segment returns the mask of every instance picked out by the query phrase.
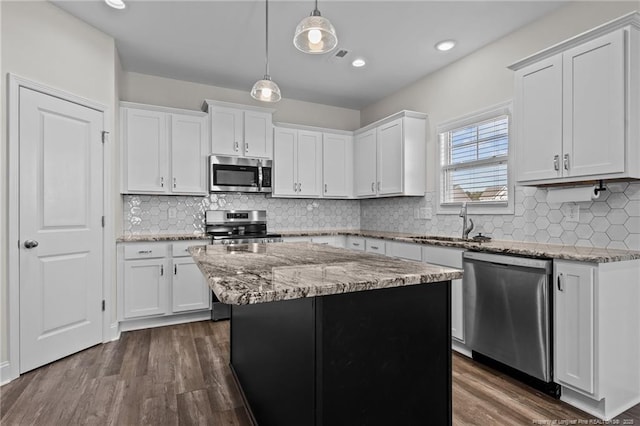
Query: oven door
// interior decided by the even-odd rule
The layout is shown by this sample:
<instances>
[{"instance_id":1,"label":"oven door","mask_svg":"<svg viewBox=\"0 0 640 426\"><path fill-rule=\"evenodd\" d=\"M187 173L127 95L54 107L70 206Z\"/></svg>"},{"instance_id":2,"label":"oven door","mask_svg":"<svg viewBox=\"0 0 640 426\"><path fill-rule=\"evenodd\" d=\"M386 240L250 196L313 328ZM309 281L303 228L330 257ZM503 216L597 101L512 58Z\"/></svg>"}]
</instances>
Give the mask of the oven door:
<instances>
[{"instance_id":1,"label":"oven door","mask_svg":"<svg viewBox=\"0 0 640 426\"><path fill-rule=\"evenodd\" d=\"M260 192L260 168L259 161L255 159L234 157L214 156L210 156L210 164L209 171L210 175L209 192Z\"/></svg>"}]
</instances>

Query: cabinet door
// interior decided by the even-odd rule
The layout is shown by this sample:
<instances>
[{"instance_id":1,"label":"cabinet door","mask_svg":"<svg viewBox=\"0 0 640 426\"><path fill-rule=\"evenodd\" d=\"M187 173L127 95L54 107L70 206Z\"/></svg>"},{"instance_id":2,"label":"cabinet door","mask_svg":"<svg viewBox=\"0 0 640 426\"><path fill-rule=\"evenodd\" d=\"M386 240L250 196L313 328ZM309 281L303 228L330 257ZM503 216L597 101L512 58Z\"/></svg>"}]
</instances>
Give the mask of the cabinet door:
<instances>
[{"instance_id":1,"label":"cabinet door","mask_svg":"<svg viewBox=\"0 0 640 426\"><path fill-rule=\"evenodd\" d=\"M463 291L463 283L462 279L451 280L451 329L452 337L460 341L464 342L464 314Z\"/></svg>"},{"instance_id":2,"label":"cabinet door","mask_svg":"<svg viewBox=\"0 0 640 426\"><path fill-rule=\"evenodd\" d=\"M297 181L296 177L297 169L297 131L293 129L283 128L275 128L274 154L273 165L273 196L293 196L297 195Z\"/></svg>"},{"instance_id":3,"label":"cabinet door","mask_svg":"<svg viewBox=\"0 0 640 426\"><path fill-rule=\"evenodd\" d=\"M207 168L207 131L206 126L207 122L205 117L200 117L187 115L171 114L171 162L172 174L171 189L173 193L200 194L207 194L206 182Z\"/></svg>"},{"instance_id":4,"label":"cabinet door","mask_svg":"<svg viewBox=\"0 0 640 426\"><path fill-rule=\"evenodd\" d=\"M172 313L206 309L210 308L211 291L204 276L194 261L189 258L179 258L173 260L172 300Z\"/></svg>"},{"instance_id":5,"label":"cabinet door","mask_svg":"<svg viewBox=\"0 0 640 426\"><path fill-rule=\"evenodd\" d=\"M561 177L562 148L562 54L557 55L534 64L517 71L515 75L515 100L514 121L517 135L515 148L517 180L522 182Z\"/></svg>"},{"instance_id":6,"label":"cabinet door","mask_svg":"<svg viewBox=\"0 0 640 426\"><path fill-rule=\"evenodd\" d=\"M167 313L167 278L168 272L167 263L165 258L157 259L133 260L124 262L124 273L123 298L124 302L123 313L124 318L127 319L152 315L161 315Z\"/></svg>"},{"instance_id":7,"label":"cabinet door","mask_svg":"<svg viewBox=\"0 0 640 426\"><path fill-rule=\"evenodd\" d=\"M269 113L250 111L244 111L244 144L243 149L244 155L249 157L272 158L273 142L273 136L272 115Z\"/></svg>"},{"instance_id":8,"label":"cabinet door","mask_svg":"<svg viewBox=\"0 0 640 426\"><path fill-rule=\"evenodd\" d=\"M168 173L167 140L166 136L167 132L166 113L130 108L126 108L123 115L124 121L123 125L125 170L124 181L126 185L125 192L159 193L168 192L170 186Z\"/></svg>"},{"instance_id":9,"label":"cabinet door","mask_svg":"<svg viewBox=\"0 0 640 426\"><path fill-rule=\"evenodd\" d=\"M375 197L376 193L376 154L377 150L376 143L376 128L355 136L354 141L354 177L355 195L358 197Z\"/></svg>"},{"instance_id":10,"label":"cabinet door","mask_svg":"<svg viewBox=\"0 0 640 426\"><path fill-rule=\"evenodd\" d=\"M554 343L555 352L554 363L554 378L556 382L591 394L595 392L594 375L594 294L595 289L594 266L570 262L555 261L554 288L554 322L555 326Z\"/></svg>"},{"instance_id":11,"label":"cabinet door","mask_svg":"<svg viewBox=\"0 0 640 426\"><path fill-rule=\"evenodd\" d=\"M377 157L377 183L378 195L383 195L400 194L403 190L403 160L404 156L403 145L403 140L402 119L398 119L377 128L377 142L378 146Z\"/></svg>"},{"instance_id":12,"label":"cabinet door","mask_svg":"<svg viewBox=\"0 0 640 426\"><path fill-rule=\"evenodd\" d=\"M624 172L625 139L625 56L624 29L613 32L565 52L563 68L564 72L564 156L568 156L564 169L565 176L580 176Z\"/></svg>"},{"instance_id":13,"label":"cabinet door","mask_svg":"<svg viewBox=\"0 0 640 426\"><path fill-rule=\"evenodd\" d=\"M213 154L241 156L243 152L243 111L238 109L216 106L210 106L209 112L211 119L211 151Z\"/></svg>"},{"instance_id":14,"label":"cabinet door","mask_svg":"<svg viewBox=\"0 0 640 426\"><path fill-rule=\"evenodd\" d=\"M298 130L297 157L298 195L308 197L317 197L321 195L322 177L322 133L316 132Z\"/></svg>"},{"instance_id":15,"label":"cabinet door","mask_svg":"<svg viewBox=\"0 0 640 426\"><path fill-rule=\"evenodd\" d=\"M326 197L346 197L350 195L350 176L352 172L352 152L351 137L347 135L336 135L324 133L323 138L323 153L322 157L323 171L323 195Z\"/></svg>"}]
</instances>

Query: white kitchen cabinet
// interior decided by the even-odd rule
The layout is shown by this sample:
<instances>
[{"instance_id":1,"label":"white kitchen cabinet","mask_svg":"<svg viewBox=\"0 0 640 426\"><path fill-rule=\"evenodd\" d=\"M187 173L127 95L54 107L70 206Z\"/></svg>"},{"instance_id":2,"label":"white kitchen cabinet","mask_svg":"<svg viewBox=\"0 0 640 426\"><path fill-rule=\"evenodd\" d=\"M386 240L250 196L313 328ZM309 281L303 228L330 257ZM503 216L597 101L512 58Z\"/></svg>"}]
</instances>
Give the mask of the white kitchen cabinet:
<instances>
[{"instance_id":1,"label":"white kitchen cabinet","mask_svg":"<svg viewBox=\"0 0 640 426\"><path fill-rule=\"evenodd\" d=\"M167 259L163 258L131 260L124 262L124 280L128 284L124 286L122 319L127 319L166 314L168 310L167 299L167 276L169 268Z\"/></svg>"},{"instance_id":2,"label":"white kitchen cabinet","mask_svg":"<svg viewBox=\"0 0 640 426\"><path fill-rule=\"evenodd\" d=\"M346 237L342 235L328 235L324 236L315 236L311 238L312 243L327 245L334 247L344 248L346 243Z\"/></svg>"},{"instance_id":3,"label":"white kitchen cabinet","mask_svg":"<svg viewBox=\"0 0 640 426\"><path fill-rule=\"evenodd\" d=\"M422 252L421 245L417 244L396 242L397 241L391 241L386 243L386 253L387 255L404 259L418 261L422 261Z\"/></svg>"},{"instance_id":4,"label":"white kitchen cabinet","mask_svg":"<svg viewBox=\"0 0 640 426\"><path fill-rule=\"evenodd\" d=\"M426 139L426 115L408 111L403 111L365 127L357 131L354 140L354 181L356 197L364 198L394 196L423 196L425 192L426 176Z\"/></svg>"},{"instance_id":5,"label":"white kitchen cabinet","mask_svg":"<svg viewBox=\"0 0 640 426\"><path fill-rule=\"evenodd\" d=\"M463 287L463 279L451 280L451 317L452 337L461 342L464 342L464 310ZM425 245L422 248L422 260L427 263L435 264L459 269L463 269L462 258L462 254L465 250L461 249Z\"/></svg>"},{"instance_id":6,"label":"white kitchen cabinet","mask_svg":"<svg viewBox=\"0 0 640 426\"><path fill-rule=\"evenodd\" d=\"M385 255L386 253L386 242L381 239L365 238L365 251L367 252L380 254Z\"/></svg>"},{"instance_id":7,"label":"white kitchen cabinet","mask_svg":"<svg viewBox=\"0 0 640 426\"><path fill-rule=\"evenodd\" d=\"M205 100L202 108L209 113L211 125L211 153L217 155L241 156L245 157L272 158L273 138L273 130L272 115L274 110L270 109L215 101Z\"/></svg>"},{"instance_id":8,"label":"white kitchen cabinet","mask_svg":"<svg viewBox=\"0 0 640 426\"><path fill-rule=\"evenodd\" d=\"M353 136L344 134L335 134L323 132L322 155L323 197L330 198L346 198L352 196L353 164Z\"/></svg>"},{"instance_id":9,"label":"white kitchen cabinet","mask_svg":"<svg viewBox=\"0 0 640 426\"><path fill-rule=\"evenodd\" d=\"M123 184L122 193L203 195L207 193L206 187L208 143L207 120L205 113L123 102L121 102L121 126L123 173Z\"/></svg>"},{"instance_id":10,"label":"white kitchen cabinet","mask_svg":"<svg viewBox=\"0 0 640 426\"><path fill-rule=\"evenodd\" d=\"M541 184L575 182L597 179L640 178L640 107L640 78L636 71L640 63L640 41L637 26L629 26L629 22L640 22L637 13L583 34L510 66L515 71L515 106L514 110L516 169L518 183Z\"/></svg>"},{"instance_id":11,"label":"white kitchen cabinet","mask_svg":"<svg viewBox=\"0 0 640 426\"><path fill-rule=\"evenodd\" d=\"M282 237L283 242L287 243L292 242L311 242L311 237L307 236L294 236L290 237Z\"/></svg>"},{"instance_id":12,"label":"white kitchen cabinet","mask_svg":"<svg viewBox=\"0 0 640 426\"><path fill-rule=\"evenodd\" d=\"M192 320L206 319L211 305L211 292L205 278L188 252L186 247L205 244L205 240L188 240L186 241L141 243L143 242L120 243L117 248L118 282L118 317L121 322L121 329L132 329L147 326L165 325L177 321L172 318L179 314L181 319ZM185 314L195 314L190 316L184 317Z\"/></svg>"},{"instance_id":13,"label":"white kitchen cabinet","mask_svg":"<svg viewBox=\"0 0 640 426\"><path fill-rule=\"evenodd\" d=\"M563 260L554 260L554 306L553 310L554 334L554 381L562 386L562 400L602 419L608 420L637 403L640 398L640 333L638 329L640 322L640 295L639 276L640 260L635 260L597 264Z\"/></svg>"},{"instance_id":14,"label":"white kitchen cabinet","mask_svg":"<svg viewBox=\"0 0 640 426\"><path fill-rule=\"evenodd\" d=\"M313 131L276 127L274 132L275 136L274 149L274 184L273 195L277 197L289 197L312 198L321 196L322 176L322 133Z\"/></svg>"},{"instance_id":15,"label":"white kitchen cabinet","mask_svg":"<svg viewBox=\"0 0 640 426\"><path fill-rule=\"evenodd\" d=\"M346 239L346 243L345 247L349 249L360 251L365 251L365 238L356 236L348 235Z\"/></svg>"},{"instance_id":16,"label":"white kitchen cabinet","mask_svg":"<svg viewBox=\"0 0 640 426\"><path fill-rule=\"evenodd\" d=\"M555 262L554 293L555 306L554 313L555 335L555 349L556 355L554 365L555 381L583 391L590 394L595 393L594 372L594 318L595 314L594 297L594 277L595 267L590 264L582 264L573 262Z\"/></svg>"}]
</instances>

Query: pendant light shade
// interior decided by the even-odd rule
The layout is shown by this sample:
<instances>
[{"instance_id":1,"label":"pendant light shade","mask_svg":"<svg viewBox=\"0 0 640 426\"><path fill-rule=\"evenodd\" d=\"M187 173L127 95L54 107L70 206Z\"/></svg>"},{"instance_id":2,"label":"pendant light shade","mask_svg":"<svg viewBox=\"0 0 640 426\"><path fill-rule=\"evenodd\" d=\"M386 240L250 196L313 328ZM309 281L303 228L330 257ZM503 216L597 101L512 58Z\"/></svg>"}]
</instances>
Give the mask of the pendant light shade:
<instances>
[{"instance_id":1,"label":"pendant light shade","mask_svg":"<svg viewBox=\"0 0 640 426\"><path fill-rule=\"evenodd\" d=\"M263 79L256 82L253 87L251 91L251 96L255 99L260 101L269 102L278 102L281 98L281 93L279 88L277 84L271 80L269 76L265 75Z\"/></svg>"},{"instance_id":2,"label":"pendant light shade","mask_svg":"<svg viewBox=\"0 0 640 426\"><path fill-rule=\"evenodd\" d=\"M269 73L269 61L268 38L268 0L266 0L266 4L265 21L266 19L265 32L265 74L263 79L256 82L251 91L251 95L254 99L265 102L278 102L281 98L281 94L280 89L276 83L271 80Z\"/></svg>"},{"instance_id":3,"label":"pendant light shade","mask_svg":"<svg viewBox=\"0 0 640 426\"><path fill-rule=\"evenodd\" d=\"M293 42L296 48L305 53L314 54L321 54L329 52L337 46L338 41L335 29L328 19L322 17L317 7L317 0L316 1L314 10L309 17L304 18L299 24L296 29Z\"/></svg>"}]
</instances>

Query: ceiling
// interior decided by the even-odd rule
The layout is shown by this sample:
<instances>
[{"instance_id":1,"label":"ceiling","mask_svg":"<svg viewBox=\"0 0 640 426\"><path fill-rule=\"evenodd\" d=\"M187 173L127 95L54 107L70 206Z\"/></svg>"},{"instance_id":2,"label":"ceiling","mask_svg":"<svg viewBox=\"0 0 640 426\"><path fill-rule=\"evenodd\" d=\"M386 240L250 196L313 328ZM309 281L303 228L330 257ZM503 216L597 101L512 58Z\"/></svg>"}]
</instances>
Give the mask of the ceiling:
<instances>
[{"instance_id":1,"label":"ceiling","mask_svg":"<svg viewBox=\"0 0 640 426\"><path fill-rule=\"evenodd\" d=\"M283 97L355 109L361 109L430 73L464 56L561 6L565 0L551 1L363 1L320 0L318 9L333 23L338 35L338 49L323 55L304 55L294 47L292 41L296 25L313 10L314 1L272 0L269 4L269 42L270 76L280 86ZM263 77L265 69L265 2L249 0L223 1L173 1L125 0L128 6L123 10L112 9L101 0L66 1L52 0L54 4L115 38L123 70L249 91L255 81ZM434 44L445 39L455 39L459 44L449 52L435 51ZM357 57L364 57L368 65L358 69L352 67L350 62ZM342 60L333 56L340 48L349 52Z\"/></svg>"}]
</instances>

